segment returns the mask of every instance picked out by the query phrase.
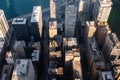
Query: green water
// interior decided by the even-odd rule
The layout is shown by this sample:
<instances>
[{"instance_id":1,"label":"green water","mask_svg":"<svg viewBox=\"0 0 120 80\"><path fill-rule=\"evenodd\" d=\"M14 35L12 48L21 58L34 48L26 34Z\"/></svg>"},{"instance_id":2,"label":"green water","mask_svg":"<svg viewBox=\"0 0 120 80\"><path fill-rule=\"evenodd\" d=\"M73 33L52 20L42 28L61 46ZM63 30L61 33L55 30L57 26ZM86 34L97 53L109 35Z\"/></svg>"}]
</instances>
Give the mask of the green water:
<instances>
[{"instance_id":1,"label":"green water","mask_svg":"<svg viewBox=\"0 0 120 80\"><path fill-rule=\"evenodd\" d=\"M108 22L110 26L110 28L113 30L111 31L117 33L119 40L120 38L120 7L117 8L113 5L109 18ZM119 4L119 6L120 6L120 5Z\"/></svg>"}]
</instances>

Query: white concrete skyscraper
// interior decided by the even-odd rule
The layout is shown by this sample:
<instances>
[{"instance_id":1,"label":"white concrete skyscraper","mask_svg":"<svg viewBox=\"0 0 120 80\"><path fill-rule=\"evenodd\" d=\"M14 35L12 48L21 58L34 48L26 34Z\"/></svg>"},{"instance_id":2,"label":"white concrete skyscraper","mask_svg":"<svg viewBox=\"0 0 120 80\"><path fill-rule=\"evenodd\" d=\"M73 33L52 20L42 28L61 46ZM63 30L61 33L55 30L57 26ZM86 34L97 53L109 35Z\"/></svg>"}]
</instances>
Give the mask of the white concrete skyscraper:
<instances>
[{"instance_id":1,"label":"white concrete skyscraper","mask_svg":"<svg viewBox=\"0 0 120 80\"><path fill-rule=\"evenodd\" d=\"M90 8L93 18L93 20L103 22L107 22L107 21L109 17L110 12L112 7L112 1L110 0L92 0L91 3L91 7Z\"/></svg>"},{"instance_id":2,"label":"white concrete skyscraper","mask_svg":"<svg viewBox=\"0 0 120 80\"><path fill-rule=\"evenodd\" d=\"M109 16L112 6L111 8L112 4L112 1L110 0L100 0L99 4L100 2L100 4L98 16L97 20L99 21L106 22L108 21Z\"/></svg>"},{"instance_id":3,"label":"white concrete skyscraper","mask_svg":"<svg viewBox=\"0 0 120 80\"><path fill-rule=\"evenodd\" d=\"M50 0L50 18L56 18L56 5L55 0Z\"/></svg>"},{"instance_id":4,"label":"white concrete skyscraper","mask_svg":"<svg viewBox=\"0 0 120 80\"><path fill-rule=\"evenodd\" d=\"M11 37L12 31L10 31L14 29L11 28L11 30L6 19L5 14L4 16L4 11L2 10L0 10L0 36L1 40L5 40L8 45L9 45L9 44Z\"/></svg>"}]
</instances>

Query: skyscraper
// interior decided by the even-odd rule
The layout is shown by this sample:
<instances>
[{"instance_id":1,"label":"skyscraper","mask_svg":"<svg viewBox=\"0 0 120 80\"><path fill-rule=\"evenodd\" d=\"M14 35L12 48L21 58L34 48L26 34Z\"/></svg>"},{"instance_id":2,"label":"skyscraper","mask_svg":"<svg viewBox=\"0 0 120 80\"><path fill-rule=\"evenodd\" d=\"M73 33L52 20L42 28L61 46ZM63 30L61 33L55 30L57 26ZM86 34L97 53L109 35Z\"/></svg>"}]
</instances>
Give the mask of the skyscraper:
<instances>
[{"instance_id":1,"label":"skyscraper","mask_svg":"<svg viewBox=\"0 0 120 80\"><path fill-rule=\"evenodd\" d=\"M112 4L112 1L110 0L92 0L91 5L91 10L93 18L93 20L97 20L102 22L106 22L108 20L110 12L112 7L111 8Z\"/></svg>"},{"instance_id":2,"label":"skyscraper","mask_svg":"<svg viewBox=\"0 0 120 80\"><path fill-rule=\"evenodd\" d=\"M9 27L8 23L4 14L4 11L2 10L0 10L0 37L3 41L4 39L8 46L11 38L12 31L13 29Z\"/></svg>"},{"instance_id":3,"label":"skyscraper","mask_svg":"<svg viewBox=\"0 0 120 80\"><path fill-rule=\"evenodd\" d=\"M27 18L14 18L12 22L12 24L14 31L16 35L17 40L22 40L29 41L29 34L28 29ZM24 31L24 32L23 33L23 31Z\"/></svg>"},{"instance_id":4,"label":"skyscraper","mask_svg":"<svg viewBox=\"0 0 120 80\"><path fill-rule=\"evenodd\" d=\"M56 18L56 7L55 0L50 0L50 18Z\"/></svg>"},{"instance_id":5,"label":"skyscraper","mask_svg":"<svg viewBox=\"0 0 120 80\"><path fill-rule=\"evenodd\" d=\"M40 41L40 39L42 36L42 29L43 25L42 20L42 10L41 6L35 6L34 5L33 10L31 18L31 22L30 31L30 35L34 37L35 41Z\"/></svg>"},{"instance_id":6,"label":"skyscraper","mask_svg":"<svg viewBox=\"0 0 120 80\"><path fill-rule=\"evenodd\" d=\"M104 22L107 22L109 17L110 12L112 7L111 8L112 2L111 0L100 0L99 4L100 4L98 16L97 20Z\"/></svg>"},{"instance_id":7,"label":"skyscraper","mask_svg":"<svg viewBox=\"0 0 120 80\"><path fill-rule=\"evenodd\" d=\"M73 37L74 35L75 28L76 20L77 8L74 2L72 2L69 4L68 5L69 1L70 0L66 0L66 4L65 17L65 36L68 37Z\"/></svg>"}]
</instances>

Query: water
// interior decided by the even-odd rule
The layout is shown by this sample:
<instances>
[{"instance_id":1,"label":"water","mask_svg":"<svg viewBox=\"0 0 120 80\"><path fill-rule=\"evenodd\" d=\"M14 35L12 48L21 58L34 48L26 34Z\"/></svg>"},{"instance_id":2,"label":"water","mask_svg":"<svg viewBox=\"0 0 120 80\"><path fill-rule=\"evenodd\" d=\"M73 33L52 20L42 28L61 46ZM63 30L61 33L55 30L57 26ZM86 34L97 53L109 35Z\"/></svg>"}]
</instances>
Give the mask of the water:
<instances>
[{"instance_id":1,"label":"water","mask_svg":"<svg viewBox=\"0 0 120 80\"><path fill-rule=\"evenodd\" d=\"M32 10L33 6L40 5L43 7L41 8L45 8L49 6L49 0L0 0L0 9L4 10L5 14L7 18L8 19L22 15L32 12Z\"/></svg>"},{"instance_id":2,"label":"water","mask_svg":"<svg viewBox=\"0 0 120 80\"><path fill-rule=\"evenodd\" d=\"M110 27L112 30L112 32L114 32L118 35L119 41L120 39L120 0L113 0L113 6L110 14L108 22L110 26ZM119 1L117 3L115 2L114 1ZM116 4L117 6L118 7L115 6Z\"/></svg>"},{"instance_id":3,"label":"water","mask_svg":"<svg viewBox=\"0 0 120 80\"><path fill-rule=\"evenodd\" d=\"M7 18L8 19L22 15L27 14L32 12L32 10L33 6L40 5L41 5L43 9L49 6L49 0L0 0L0 9L3 9ZM119 8L119 12L114 6L111 11L111 13L108 21L111 28L113 32L117 33L117 34L119 37L120 39L120 10ZM120 0L118 0L117 4L118 2L119 4L118 5L120 6Z\"/></svg>"}]
</instances>

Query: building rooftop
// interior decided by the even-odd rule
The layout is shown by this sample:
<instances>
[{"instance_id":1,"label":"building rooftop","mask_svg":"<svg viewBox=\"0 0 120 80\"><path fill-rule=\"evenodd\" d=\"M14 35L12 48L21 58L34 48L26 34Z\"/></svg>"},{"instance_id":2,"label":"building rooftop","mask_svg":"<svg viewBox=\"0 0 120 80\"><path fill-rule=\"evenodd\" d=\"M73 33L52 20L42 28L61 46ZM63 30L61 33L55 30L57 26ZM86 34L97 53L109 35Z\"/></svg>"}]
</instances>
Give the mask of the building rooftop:
<instances>
[{"instance_id":1,"label":"building rooftop","mask_svg":"<svg viewBox=\"0 0 120 80\"><path fill-rule=\"evenodd\" d=\"M19 62L17 62L15 70L16 70L16 75L18 76L27 75L27 71L28 67L27 69L28 65L28 60L22 60Z\"/></svg>"},{"instance_id":2,"label":"building rooftop","mask_svg":"<svg viewBox=\"0 0 120 80\"><path fill-rule=\"evenodd\" d=\"M78 45L77 40L76 38L63 38L63 46L68 46L72 47L73 46L77 46Z\"/></svg>"},{"instance_id":3,"label":"building rooftop","mask_svg":"<svg viewBox=\"0 0 120 80\"><path fill-rule=\"evenodd\" d=\"M94 21L86 21L86 23L88 31L88 37L93 37L95 32L96 32L96 27L97 29L96 24L96 22Z\"/></svg>"},{"instance_id":4,"label":"building rooftop","mask_svg":"<svg viewBox=\"0 0 120 80\"><path fill-rule=\"evenodd\" d=\"M49 48L53 48L58 47L58 44L56 40L50 40L49 44Z\"/></svg>"},{"instance_id":5,"label":"building rooftop","mask_svg":"<svg viewBox=\"0 0 120 80\"><path fill-rule=\"evenodd\" d=\"M86 21L87 26L92 27L96 27L96 22L94 21Z\"/></svg>"},{"instance_id":6,"label":"building rooftop","mask_svg":"<svg viewBox=\"0 0 120 80\"><path fill-rule=\"evenodd\" d=\"M114 80L112 74L112 72L110 71L102 71L102 77L103 79L101 80Z\"/></svg>"},{"instance_id":7,"label":"building rooftop","mask_svg":"<svg viewBox=\"0 0 120 80\"><path fill-rule=\"evenodd\" d=\"M100 5L106 7L108 7L112 5L112 1L110 0L98 0L100 1Z\"/></svg>"},{"instance_id":8,"label":"building rooftop","mask_svg":"<svg viewBox=\"0 0 120 80\"><path fill-rule=\"evenodd\" d=\"M56 29L57 27L57 21L55 20L51 21L49 21L49 28L52 29Z\"/></svg>"},{"instance_id":9,"label":"building rooftop","mask_svg":"<svg viewBox=\"0 0 120 80\"><path fill-rule=\"evenodd\" d=\"M39 57L40 53L39 50L34 50L32 54L31 53L32 59L32 61L39 61Z\"/></svg>"},{"instance_id":10,"label":"building rooftop","mask_svg":"<svg viewBox=\"0 0 120 80\"><path fill-rule=\"evenodd\" d=\"M49 52L49 58L61 58L62 56L62 55L61 51L51 51L53 52Z\"/></svg>"},{"instance_id":11,"label":"building rooftop","mask_svg":"<svg viewBox=\"0 0 120 80\"><path fill-rule=\"evenodd\" d=\"M72 49L74 57L80 57L80 50L76 48L74 48Z\"/></svg>"},{"instance_id":12,"label":"building rooftop","mask_svg":"<svg viewBox=\"0 0 120 80\"><path fill-rule=\"evenodd\" d=\"M65 61L70 61L68 60L76 59L80 60L81 59L80 52L78 49L71 49L73 50L69 50L65 51Z\"/></svg>"},{"instance_id":13,"label":"building rooftop","mask_svg":"<svg viewBox=\"0 0 120 80\"><path fill-rule=\"evenodd\" d=\"M56 18L56 6L57 8L55 0L50 0L50 17L52 18Z\"/></svg>"},{"instance_id":14,"label":"building rooftop","mask_svg":"<svg viewBox=\"0 0 120 80\"><path fill-rule=\"evenodd\" d=\"M29 64L29 60L25 59L17 59L16 62L13 73L12 78L12 80L21 80L27 77L28 75Z\"/></svg>"},{"instance_id":15,"label":"building rooftop","mask_svg":"<svg viewBox=\"0 0 120 80\"><path fill-rule=\"evenodd\" d=\"M35 6L34 5L32 14L31 18L31 22L39 22L41 14L42 14L41 6Z\"/></svg>"},{"instance_id":16,"label":"building rooftop","mask_svg":"<svg viewBox=\"0 0 120 80\"><path fill-rule=\"evenodd\" d=\"M72 62L73 64L73 78L76 80L76 79L81 80L82 80L82 69L81 64L79 59L78 61L75 57Z\"/></svg>"},{"instance_id":17,"label":"building rooftop","mask_svg":"<svg viewBox=\"0 0 120 80\"><path fill-rule=\"evenodd\" d=\"M12 22L13 25L18 24L26 24L27 20L27 18L14 18Z\"/></svg>"},{"instance_id":18,"label":"building rooftop","mask_svg":"<svg viewBox=\"0 0 120 80\"><path fill-rule=\"evenodd\" d=\"M79 49L75 48L71 49L73 50L67 50L65 51L65 55L72 55L76 57L79 57L80 56L80 52Z\"/></svg>"}]
</instances>

